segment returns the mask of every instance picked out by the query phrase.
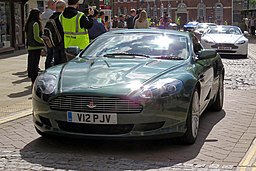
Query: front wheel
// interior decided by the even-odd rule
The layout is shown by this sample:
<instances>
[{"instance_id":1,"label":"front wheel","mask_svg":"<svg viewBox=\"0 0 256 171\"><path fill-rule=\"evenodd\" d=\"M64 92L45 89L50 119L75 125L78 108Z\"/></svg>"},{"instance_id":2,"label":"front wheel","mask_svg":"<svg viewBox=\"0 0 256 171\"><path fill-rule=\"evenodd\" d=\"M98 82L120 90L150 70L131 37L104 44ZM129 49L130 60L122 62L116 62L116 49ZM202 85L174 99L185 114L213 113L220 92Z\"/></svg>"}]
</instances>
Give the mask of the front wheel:
<instances>
[{"instance_id":1,"label":"front wheel","mask_svg":"<svg viewBox=\"0 0 256 171\"><path fill-rule=\"evenodd\" d=\"M223 74L220 74L219 81L219 86L215 101L214 102L211 107L212 110L217 111L221 111L223 107L224 95L224 81Z\"/></svg>"},{"instance_id":2,"label":"front wheel","mask_svg":"<svg viewBox=\"0 0 256 171\"><path fill-rule=\"evenodd\" d=\"M186 133L181 137L177 139L180 143L187 144L194 144L195 141L197 137L198 133L199 126L200 114L200 100L198 90L196 89L193 94L192 100L190 106L189 112L188 114L186 123L187 129Z\"/></svg>"}]
</instances>

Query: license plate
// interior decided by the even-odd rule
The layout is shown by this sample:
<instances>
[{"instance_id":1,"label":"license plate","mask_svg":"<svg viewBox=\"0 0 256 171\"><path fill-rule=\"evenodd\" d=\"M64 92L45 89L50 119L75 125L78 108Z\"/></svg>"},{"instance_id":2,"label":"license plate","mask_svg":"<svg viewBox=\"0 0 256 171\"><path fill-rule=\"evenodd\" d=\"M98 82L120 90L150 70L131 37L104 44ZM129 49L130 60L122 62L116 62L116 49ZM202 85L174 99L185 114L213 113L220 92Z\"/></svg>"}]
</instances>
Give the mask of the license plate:
<instances>
[{"instance_id":1,"label":"license plate","mask_svg":"<svg viewBox=\"0 0 256 171\"><path fill-rule=\"evenodd\" d=\"M231 50L231 47L218 47L219 50Z\"/></svg>"},{"instance_id":2,"label":"license plate","mask_svg":"<svg viewBox=\"0 0 256 171\"><path fill-rule=\"evenodd\" d=\"M67 121L70 122L78 123L95 124L117 124L117 114L113 113L92 113L74 112L68 111L67 114Z\"/></svg>"}]
</instances>

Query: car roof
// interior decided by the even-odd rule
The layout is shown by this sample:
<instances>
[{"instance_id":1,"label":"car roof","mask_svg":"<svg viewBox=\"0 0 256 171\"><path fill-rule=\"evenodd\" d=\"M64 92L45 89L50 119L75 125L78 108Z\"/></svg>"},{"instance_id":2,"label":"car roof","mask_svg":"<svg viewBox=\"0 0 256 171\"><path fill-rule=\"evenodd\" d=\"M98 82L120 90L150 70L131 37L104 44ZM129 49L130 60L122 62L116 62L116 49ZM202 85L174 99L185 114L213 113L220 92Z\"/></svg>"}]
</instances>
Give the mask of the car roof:
<instances>
[{"instance_id":1,"label":"car roof","mask_svg":"<svg viewBox=\"0 0 256 171\"><path fill-rule=\"evenodd\" d=\"M191 35L187 32L183 32L174 30L162 29L122 29L118 30L113 30L109 32L105 33L106 34L133 34L131 33L135 34L142 33L159 34L172 34L184 36L188 37Z\"/></svg>"}]
</instances>

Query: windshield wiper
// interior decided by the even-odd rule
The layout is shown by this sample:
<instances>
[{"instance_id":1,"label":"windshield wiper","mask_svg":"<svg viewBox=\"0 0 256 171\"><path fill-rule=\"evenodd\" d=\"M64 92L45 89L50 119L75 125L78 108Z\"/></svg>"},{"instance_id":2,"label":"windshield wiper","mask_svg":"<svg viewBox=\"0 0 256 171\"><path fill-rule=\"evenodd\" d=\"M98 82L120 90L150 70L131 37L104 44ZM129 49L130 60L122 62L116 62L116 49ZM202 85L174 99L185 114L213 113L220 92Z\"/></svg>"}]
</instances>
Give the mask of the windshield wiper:
<instances>
[{"instance_id":1,"label":"windshield wiper","mask_svg":"<svg viewBox=\"0 0 256 171\"><path fill-rule=\"evenodd\" d=\"M184 58L176 56L158 56L160 57L155 57L155 59L159 59L168 60L184 60Z\"/></svg>"},{"instance_id":2,"label":"windshield wiper","mask_svg":"<svg viewBox=\"0 0 256 171\"><path fill-rule=\"evenodd\" d=\"M135 58L138 57L150 58L150 56L145 54L135 53L127 53L121 52L123 53L113 53L105 54L104 57L114 58L113 57L115 58L117 56L131 56Z\"/></svg>"}]
</instances>

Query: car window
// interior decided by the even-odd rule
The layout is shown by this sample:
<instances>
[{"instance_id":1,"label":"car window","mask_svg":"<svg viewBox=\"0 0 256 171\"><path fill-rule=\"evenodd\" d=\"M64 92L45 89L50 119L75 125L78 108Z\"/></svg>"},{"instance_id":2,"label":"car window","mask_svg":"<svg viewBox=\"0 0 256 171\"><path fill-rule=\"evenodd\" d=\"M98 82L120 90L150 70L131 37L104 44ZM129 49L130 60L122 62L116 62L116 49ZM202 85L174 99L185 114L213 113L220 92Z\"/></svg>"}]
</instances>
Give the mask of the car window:
<instances>
[{"instance_id":1,"label":"car window","mask_svg":"<svg viewBox=\"0 0 256 171\"><path fill-rule=\"evenodd\" d=\"M199 29L207 29L205 28L210 27L206 24L198 24L197 27Z\"/></svg>"},{"instance_id":2,"label":"car window","mask_svg":"<svg viewBox=\"0 0 256 171\"><path fill-rule=\"evenodd\" d=\"M238 27L226 26L227 27L223 26L221 27L210 27L210 28L207 33L210 34L228 34L241 35L242 33L241 31Z\"/></svg>"},{"instance_id":3,"label":"car window","mask_svg":"<svg viewBox=\"0 0 256 171\"><path fill-rule=\"evenodd\" d=\"M88 57L96 57L111 56L111 54L119 54L115 56L117 58L121 54L123 59L126 53L128 59L128 54L137 54L140 56L142 55L151 57L152 58L158 58L162 56L176 56L184 59L188 59L188 39L185 35L165 34L160 34L140 33L136 34L132 33L133 34L109 34L103 35L97 38L84 52L81 56Z\"/></svg>"}]
</instances>

